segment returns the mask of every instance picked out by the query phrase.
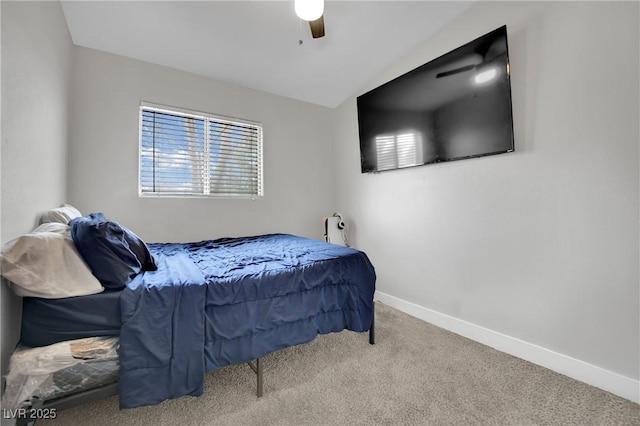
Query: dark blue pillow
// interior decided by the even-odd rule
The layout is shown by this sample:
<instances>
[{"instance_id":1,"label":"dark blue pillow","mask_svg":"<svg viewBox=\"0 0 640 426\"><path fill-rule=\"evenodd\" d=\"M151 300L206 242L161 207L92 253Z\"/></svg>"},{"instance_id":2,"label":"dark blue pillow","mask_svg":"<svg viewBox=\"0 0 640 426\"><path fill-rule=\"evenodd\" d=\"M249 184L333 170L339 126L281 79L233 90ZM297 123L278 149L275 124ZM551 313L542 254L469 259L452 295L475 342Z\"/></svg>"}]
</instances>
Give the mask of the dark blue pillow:
<instances>
[{"instance_id":1,"label":"dark blue pillow","mask_svg":"<svg viewBox=\"0 0 640 426\"><path fill-rule=\"evenodd\" d=\"M155 261L144 242L131 231L115 222L108 221L102 213L94 213L74 219L69 222L72 238L78 251L94 274L107 290L120 290L137 275L142 271L157 269Z\"/></svg>"},{"instance_id":2,"label":"dark blue pillow","mask_svg":"<svg viewBox=\"0 0 640 426\"><path fill-rule=\"evenodd\" d=\"M146 243L130 230L114 222L111 223L114 223L121 228L124 233L124 237L128 244L130 249L136 256L141 265L142 271L153 271L157 270L157 265L154 258L150 252Z\"/></svg>"}]
</instances>

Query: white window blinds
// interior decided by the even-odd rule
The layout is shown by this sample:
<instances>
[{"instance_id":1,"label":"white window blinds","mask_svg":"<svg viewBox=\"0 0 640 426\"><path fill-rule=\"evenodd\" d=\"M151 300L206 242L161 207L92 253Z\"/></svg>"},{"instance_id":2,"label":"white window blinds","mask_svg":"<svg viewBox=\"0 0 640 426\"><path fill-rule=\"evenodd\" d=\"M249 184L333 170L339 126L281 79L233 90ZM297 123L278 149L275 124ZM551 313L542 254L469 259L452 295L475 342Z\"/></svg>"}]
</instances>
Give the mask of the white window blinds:
<instances>
[{"instance_id":1,"label":"white window blinds","mask_svg":"<svg viewBox=\"0 0 640 426\"><path fill-rule=\"evenodd\" d=\"M377 167L380 170L384 170L414 166L418 164L419 151L421 147L419 134L412 132L394 134L375 136L376 149Z\"/></svg>"},{"instance_id":2,"label":"white window blinds","mask_svg":"<svg viewBox=\"0 0 640 426\"><path fill-rule=\"evenodd\" d=\"M140 109L140 158L139 191L141 195L170 196L200 196L259 197L263 195L262 179L262 126L257 123L232 119L201 113L196 113L143 104Z\"/></svg>"}]
</instances>

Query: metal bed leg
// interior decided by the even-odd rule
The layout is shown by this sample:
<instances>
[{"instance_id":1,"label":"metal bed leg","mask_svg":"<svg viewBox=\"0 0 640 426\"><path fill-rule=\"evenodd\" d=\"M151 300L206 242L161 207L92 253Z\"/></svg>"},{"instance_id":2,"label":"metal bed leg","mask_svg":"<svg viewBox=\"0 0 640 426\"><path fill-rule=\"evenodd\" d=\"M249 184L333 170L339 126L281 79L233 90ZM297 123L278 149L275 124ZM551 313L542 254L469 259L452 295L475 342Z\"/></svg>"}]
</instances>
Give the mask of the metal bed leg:
<instances>
[{"instance_id":1,"label":"metal bed leg","mask_svg":"<svg viewBox=\"0 0 640 426\"><path fill-rule=\"evenodd\" d=\"M255 366L253 362L248 362L248 364L257 375L257 397L259 398L263 396L263 365L259 357L255 362Z\"/></svg>"},{"instance_id":2,"label":"metal bed leg","mask_svg":"<svg viewBox=\"0 0 640 426\"><path fill-rule=\"evenodd\" d=\"M257 397L262 397L263 395L263 366L261 361L262 360L258 358L256 361L257 371Z\"/></svg>"},{"instance_id":3,"label":"metal bed leg","mask_svg":"<svg viewBox=\"0 0 640 426\"><path fill-rule=\"evenodd\" d=\"M374 304L372 312L372 317L371 324L369 332L369 342L371 345L375 344L375 304Z\"/></svg>"}]
</instances>

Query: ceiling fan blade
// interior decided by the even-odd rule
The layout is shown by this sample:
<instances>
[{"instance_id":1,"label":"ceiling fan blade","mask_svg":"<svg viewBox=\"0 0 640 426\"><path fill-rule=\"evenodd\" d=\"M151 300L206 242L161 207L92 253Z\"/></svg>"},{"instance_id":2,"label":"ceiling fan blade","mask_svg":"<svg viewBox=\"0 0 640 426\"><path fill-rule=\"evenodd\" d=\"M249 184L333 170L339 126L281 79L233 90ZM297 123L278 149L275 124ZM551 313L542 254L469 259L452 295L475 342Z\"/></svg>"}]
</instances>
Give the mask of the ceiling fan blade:
<instances>
[{"instance_id":1,"label":"ceiling fan blade","mask_svg":"<svg viewBox=\"0 0 640 426\"><path fill-rule=\"evenodd\" d=\"M314 38L320 38L324 36L325 36L324 22L324 18L322 14L322 16L316 20L312 21L309 21L311 31L313 39Z\"/></svg>"},{"instance_id":2,"label":"ceiling fan blade","mask_svg":"<svg viewBox=\"0 0 640 426\"><path fill-rule=\"evenodd\" d=\"M477 65L469 65L447 71L436 74L436 78L440 78L450 76L459 73L468 71L473 69L477 67Z\"/></svg>"}]
</instances>

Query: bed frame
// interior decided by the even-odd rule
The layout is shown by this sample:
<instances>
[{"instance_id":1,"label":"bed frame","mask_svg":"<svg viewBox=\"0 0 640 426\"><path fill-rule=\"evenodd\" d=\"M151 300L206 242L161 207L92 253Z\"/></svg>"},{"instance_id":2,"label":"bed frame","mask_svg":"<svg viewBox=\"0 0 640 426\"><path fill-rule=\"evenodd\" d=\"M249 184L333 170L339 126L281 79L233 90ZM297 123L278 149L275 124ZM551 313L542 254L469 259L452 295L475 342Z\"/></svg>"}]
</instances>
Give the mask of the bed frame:
<instances>
[{"instance_id":1,"label":"bed frame","mask_svg":"<svg viewBox=\"0 0 640 426\"><path fill-rule=\"evenodd\" d=\"M48 413L61 411L79 406L118 394L118 381L110 384L91 389L70 395L43 401L36 398L33 399L30 406L25 407L25 411L16 420L16 426L33 426L37 420ZM256 394L258 398L263 397L263 363L259 357L254 361L246 362L256 375L257 380L256 385ZM375 344L375 303L373 309L372 321L369 332L369 342L371 345Z\"/></svg>"}]
</instances>

